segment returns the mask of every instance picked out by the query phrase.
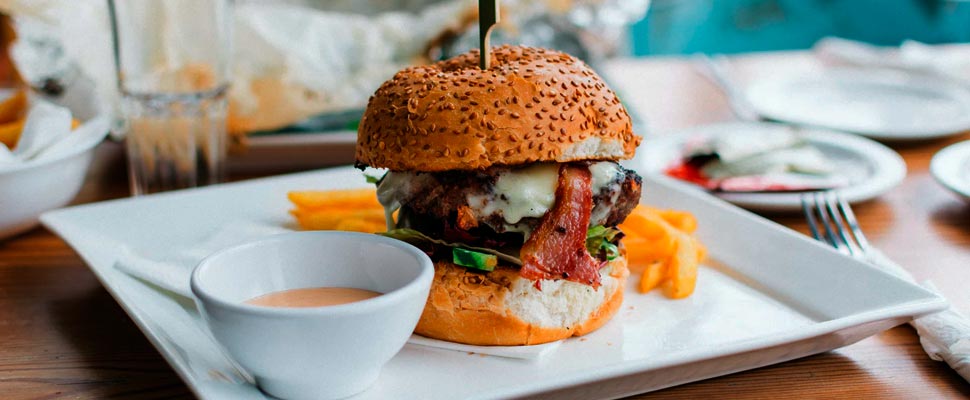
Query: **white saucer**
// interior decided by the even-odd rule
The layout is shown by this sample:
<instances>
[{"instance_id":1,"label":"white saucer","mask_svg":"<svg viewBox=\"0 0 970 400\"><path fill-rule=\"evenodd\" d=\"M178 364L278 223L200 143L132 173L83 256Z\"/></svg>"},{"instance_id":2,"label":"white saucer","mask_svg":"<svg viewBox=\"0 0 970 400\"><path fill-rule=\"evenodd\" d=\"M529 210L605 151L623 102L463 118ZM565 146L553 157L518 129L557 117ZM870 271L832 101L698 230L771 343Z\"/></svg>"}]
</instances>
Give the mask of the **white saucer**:
<instances>
[{"instance_id":1,"label":"white saucer","mask_svg":"<svg viewBox=\"0 0 970 400\"><path fill-rule=\"evenodd\" d=\"M892 70L842 68L830 70L819 76L787 76L756 82L745 91L749 104L759 115L774 120L856 133L882 140L912 140L944 137L970 129L970 90L941 78Z\"/></svg>"},{"instance_id":2,"label":"white saucer","mask_svg":"<svg viewBox=\"0 0 970 400\"><path fill-rule=\"evenodd\" d=\"M906 167L902 158L895 152L887 147L872 140L855 135L818 129L798 128L772 123L730 122L695 127L675 134L645 138L630 166L643 174L663 175L665 170L679 160L685 140L696 135L706 135L741 134L745 132L761 132L780 129L797 129L799 135L821 150L826 156L836 161L840 172L849 179L850 185L837 189L844 199L852 203L868 200L883 194L899 184L906 175ZM745 208L764 211L792 211L801 209L800 192L756 193L713 193L719 198ZM706 190L685 182L680 182L702 192Z\"/></svg>"},{"instance_id":3,"label":"white saucer","mask_svg":"<svg viewBox=\"0 0 970 400\"><path fill-rule=\"evenodd\" d=\"M938 182L948 189L961 196L965 199L970 200L970 140L966 140L949 146L941 150L934 155L931 162L930 169L931 173Z\"/></svg>"}]
</instances>

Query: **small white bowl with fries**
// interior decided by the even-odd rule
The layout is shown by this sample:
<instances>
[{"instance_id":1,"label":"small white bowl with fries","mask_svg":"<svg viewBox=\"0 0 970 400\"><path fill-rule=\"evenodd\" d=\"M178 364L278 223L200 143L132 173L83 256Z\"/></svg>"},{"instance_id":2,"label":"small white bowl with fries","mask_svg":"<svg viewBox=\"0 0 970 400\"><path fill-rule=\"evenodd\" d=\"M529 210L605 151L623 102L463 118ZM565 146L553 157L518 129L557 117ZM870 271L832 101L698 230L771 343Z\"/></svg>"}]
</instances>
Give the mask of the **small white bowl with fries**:
<instances>
[{"instance_id":1,"label":"small white bowl with fries","mask_svg":"<svg viewBox=\"0 0 970 400\"><path fill-rule=\"evenodd\" d=\"M108 117L102 116L93 118L82 124L72 119L69 110L41 101L28 105L25 92L18 92L0 103L0 240L28 230L37 225L39 215L46 211L64 206L73 200L81 187L94 155L95 148L106 136L110 123Z\"/></svg>"}]
</instances>

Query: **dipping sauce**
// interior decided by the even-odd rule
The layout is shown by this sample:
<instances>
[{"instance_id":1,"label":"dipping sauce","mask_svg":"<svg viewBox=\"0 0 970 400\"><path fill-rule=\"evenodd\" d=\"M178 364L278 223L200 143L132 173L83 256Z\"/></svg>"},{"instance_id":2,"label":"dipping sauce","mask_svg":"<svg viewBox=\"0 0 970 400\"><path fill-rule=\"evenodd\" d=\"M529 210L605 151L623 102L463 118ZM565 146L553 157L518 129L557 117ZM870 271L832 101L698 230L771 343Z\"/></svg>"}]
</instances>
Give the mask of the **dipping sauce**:
<instances>
[{"instance_id":1,"label":"dipping sauce","mask_svg":"<svg viewBox=\"0 0 970 400\"><path fill-rule=\"evenodd\" d=\"M363 289L339 287L319 287L313 288L293 289L266 294L247 300L246 304L270 307L320 307L344 304L369 299L381 295L381 293Z\"/></svg>"}]
</instances>

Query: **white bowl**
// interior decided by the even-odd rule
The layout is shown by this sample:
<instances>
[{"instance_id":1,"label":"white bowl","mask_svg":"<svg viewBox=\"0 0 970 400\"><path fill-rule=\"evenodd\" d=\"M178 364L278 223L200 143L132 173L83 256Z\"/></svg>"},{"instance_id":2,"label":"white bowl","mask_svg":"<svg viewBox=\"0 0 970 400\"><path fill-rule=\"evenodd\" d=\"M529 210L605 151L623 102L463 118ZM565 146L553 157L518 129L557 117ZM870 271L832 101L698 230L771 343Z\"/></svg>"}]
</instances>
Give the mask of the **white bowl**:
<instances>
[{"instance_id":1,"label":"white bowl","mask_svg":"<svg viewBox=\"0 0 970 400\"><path fill-rule=\"evenodd\" d=\"M88 169L94 156L95 149L100 140L89 142L84 146L58 157L25 163L16 167L0 169L0 240L23 232L37 225L39 215L46 211L62 207L72 201L81 187Z\"/></svg>"},{"instance_id":2,"label":"white bowl","mask_svg":"<svg viewBox=\"0 0 970 400\"><path fill-rule=\"evenodd\" d=\"M346 232L317 231L279 234L218 252L204 259L192 274L191 288L213 335L236 361L254 376L259 387L268 394L282 398L342 398L364 391L375 382L382 367L403 347L416 325L427 298L434 273L433 265L427 254L406 243L377 235ZM371 299L342 305L311 308L277 308L244 304L246 300L277 291L314 287L351 287L376 291L384 294Z\"/></svg>"}]
</instances>

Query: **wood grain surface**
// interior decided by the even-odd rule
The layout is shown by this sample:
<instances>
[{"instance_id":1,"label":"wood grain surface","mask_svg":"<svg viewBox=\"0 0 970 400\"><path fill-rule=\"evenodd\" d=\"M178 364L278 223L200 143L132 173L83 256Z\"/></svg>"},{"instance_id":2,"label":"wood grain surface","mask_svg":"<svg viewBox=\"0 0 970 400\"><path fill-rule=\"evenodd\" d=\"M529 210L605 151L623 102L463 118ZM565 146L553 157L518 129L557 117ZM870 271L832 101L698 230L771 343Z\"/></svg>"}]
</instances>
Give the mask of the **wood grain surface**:
<instances>
[{"instance_id":1,"label":"wood grain surface","mask_svg":"<svg viewBox=\"0 0 970 400\"><path fill-rule=\"evenodd\" d=\"M90 272L78 255L56 236L41 227L15 238L0 242L0 399L91 398L191 398L191 393ZM944 364L928 359L911 327L903 326L829 353L641 395L636 398L661 399L728 398L737 399L816 398L970 398L970 386ZM861 224L873 243L921 279L932 279L955 307L968 312L970 306L970 206L937 184L927 172L931 155L950 143L970 138L967 134L941 140L890 145L905 158L909 172L902 185L878 199L855 207ZM603 73L608 74L627 105L649 121L648 135L669 133L692 125L733 119L724 97L714 86L694 73L685 58L661 58L617 61L606 64ZM105 143L99 150L99 155L75 204L128 196L125 168L117 144ZM805 52L747 55L736 59L736 76L743 82L783 72L817 70L824 66ZM769 215L774 220L805 233L806 227L799 216Z\"/></svg>"}]
</instances>

